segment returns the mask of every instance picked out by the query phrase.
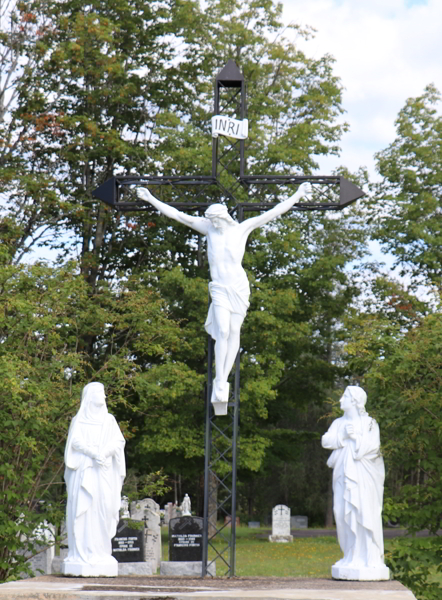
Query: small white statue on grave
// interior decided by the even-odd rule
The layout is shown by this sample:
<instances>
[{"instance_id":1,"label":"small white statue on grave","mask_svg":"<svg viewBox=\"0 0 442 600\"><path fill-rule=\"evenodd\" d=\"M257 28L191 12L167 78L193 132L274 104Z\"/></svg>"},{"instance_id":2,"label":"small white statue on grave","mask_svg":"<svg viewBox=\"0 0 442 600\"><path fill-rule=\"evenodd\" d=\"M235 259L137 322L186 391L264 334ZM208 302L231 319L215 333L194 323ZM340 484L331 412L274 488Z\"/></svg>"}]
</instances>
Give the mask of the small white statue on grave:
<instances>
[{"instance_id":1,"label":"small white statue on grave","mask_svg":"<svg viewBox=\"0 0 442 600\"><path fill-rule=\"evenodd\" d=\"M211 400L215 408L215 414L227 414L227 406L229 395L228 377L236 358L240 345L240 330L249 305L250 288L246 273L241 265L248 237L253 230L260 227L291 209L301 198L311 196L311 184L303 183L294 195L266 212L239 223L233 220L229 214L226 206L221 204L212 204L206 211L204 217L192 216L156 199L146 188L138 188L137 193L140 199L148 202L165 215L195 230L207 238L207 251L211 277L209 288L211 303L205 325L206 330L215 341L215 365L216 371Z\"/></svg>"},{"instance_id":2,"label":"small white statue on grave","mask_svg":"<svg viewBox=\"0 0 442 600\"><path fill-rule=\"evenodd\" d=\"M121 501L121 519L130 519L129 502L129 498L126 496L122 496Z\"/></svg>"},{"instance_id":3,"label":"small white statue on grave","mask_svg":"<svg viewBox=\"0 0 442 600\"><path fill-rule=\"evenodd\" d=\"M118 576L118 563L112 555L111 539L115 536L121 503L121 490L125 475L124 438L115 419L107 410L104 387L101 383L94 382L84 386L80 409L71 422L65 450L65 478L68 496L66 518L68 537L68 555L62 565L62 573L67 575L82 576Z\"/></svg>"},{"instance_id":4,"label":"small white statue on grave","mask_svg":"<svg viewBox=\"0 0 442 600\"><path fill-rule=\"evenodd\" d=\"M385 472L383 459L380 450L380 437L378 423L365 412L367 396L362 388L355 386L348 386L340 401L340 405L345 414L333 422L328 431L322 438L322 447L333 450L326 464L333 469L333 505L339 543L344 557L332 566L332 576L337 579L360 580L380 580L389 579L389 570L384 563L384 554L382 520L383 492Z\"/></svg>"},{"instance_id":5,"label":"small white statue on grave","mask_svg":"<svg viewBox=\"0 0 442 600\"><path fill-rule=\"evenodd\" d=\"M190 498L187 493L186 493L180 508L181 508L181 516L191 516L191 502Z\"/></svg>"}]
</instances>

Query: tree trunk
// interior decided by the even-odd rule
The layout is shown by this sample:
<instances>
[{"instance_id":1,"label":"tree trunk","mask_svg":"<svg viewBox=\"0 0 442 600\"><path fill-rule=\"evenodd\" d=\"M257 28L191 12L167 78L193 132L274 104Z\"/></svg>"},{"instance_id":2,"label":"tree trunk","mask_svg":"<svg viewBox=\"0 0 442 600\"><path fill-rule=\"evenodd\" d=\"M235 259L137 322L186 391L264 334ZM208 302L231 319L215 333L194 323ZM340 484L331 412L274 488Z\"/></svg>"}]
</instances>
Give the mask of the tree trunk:
<instances>
[{"instance_id":1,"label":"tree trunk","mask_svg":"<svg viewBox=\"0 0 442 600\"><path fill-rule=\"evenodd\" d=\"M333 518L333 474L330 470L329 478L327 494L327 504L326 511L325 528L332 528L334 523Z\"/></svg>"}]
</instances>

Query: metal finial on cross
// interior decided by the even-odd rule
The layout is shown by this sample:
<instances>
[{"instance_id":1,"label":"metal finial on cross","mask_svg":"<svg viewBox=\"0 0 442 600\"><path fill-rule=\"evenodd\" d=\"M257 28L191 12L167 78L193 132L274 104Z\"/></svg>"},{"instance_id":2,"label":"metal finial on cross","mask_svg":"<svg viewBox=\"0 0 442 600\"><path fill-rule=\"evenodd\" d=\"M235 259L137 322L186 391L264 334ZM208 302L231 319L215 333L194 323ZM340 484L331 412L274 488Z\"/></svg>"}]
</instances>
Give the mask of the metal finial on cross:
<instances>
[{"instance_id":1,"label":"metal finial on cross","mask_svg":"<svg viewBox=\"0 0 442 600\"><path fill-rule=\"evenodd\" d=\"M138 175L115 176L107 180L92 193L95 197L119 211L141 211L152 210L152 204L166 214L206 235L208 225L201 222L209 220L196 217L182 217L182 211L200 213L212 205L215 212L221 213L220 202L227 206L230 213L237 212L238 223L243 227L244 212L272 212L283 203L268 200L266 195L259 201L250 201L247 195L271 188L311 183L319 192L313 201L297 200L287 211L340 210L364 195L359 188L341 176L284 175L246 175L245 145L248 129L245 80L234 61L230 60L216 77L214 112L212 119L212 173L207 175L166 176ZM218 569L224 564L227 568L226 575L233 576L235 572L236 515L236 468L239 410L239 374L240 352L236 354L233 397L223 398L222 408L229 417L223 424L215 423L212 402L212 376L214 344L209 334L208 343L208 366L206 410L203 558L202 565L202 576L210 575L209 569L216 559ZM133 193L133 188L140 186L171 192L167 200L159 201L146 190L146 201ZM226 515L229 525L217 526L217 512ZM331 197L324 191L339 185L339 197ZM229 468L223 468L224 476L218 476L215 469L221 462ZM196 192L190 201L187 193L190 187ZM209 562L208 556L209 546L215 558ZM221 536L226 544L215 544ZM211 197L203 197L208 191ZM246 224L254 220L247 219Z\"/></svg>"}]
</instances>

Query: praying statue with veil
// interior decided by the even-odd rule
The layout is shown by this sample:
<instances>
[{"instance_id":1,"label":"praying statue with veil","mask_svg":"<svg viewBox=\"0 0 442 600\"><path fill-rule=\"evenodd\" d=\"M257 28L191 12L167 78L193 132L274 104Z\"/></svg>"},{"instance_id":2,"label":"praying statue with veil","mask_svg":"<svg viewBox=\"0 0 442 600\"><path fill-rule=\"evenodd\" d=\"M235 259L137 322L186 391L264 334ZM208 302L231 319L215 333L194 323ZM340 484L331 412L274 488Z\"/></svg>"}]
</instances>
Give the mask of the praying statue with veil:
<instances>
[{"instance_id":1,"label":"praying statue with veil","mask_svg":"<svg viewBox=\"0 0 442 600\"><path fill-rule=\"evenodd\" d=\"M294 195L278 204L266 212L238 223L229 214L226 206L222 204L214 204L208 207L204 217L190 215L156 199L146 188L137 188L139 198L149 203L163 214L193 229L207 238L207 250L211 279L209 286L211 302L204 328L215 341L215 366L216 374L213 387L211 400L217 412L217 405L224 405L224 410L219 408L217 414L226 414L229 392L228 378L236 358L240 345L240 330L249 306L250 289L248 279L242 263L248 237L253 230L262 226L291 209L301 198L310 196L312 186L308 183L302 183Z\"/></svg>"},{"instance_id":2,"label":"praying statue with veil","mask_svg":"<svg viewBox=\"0 0 442 600\"><path fill-rule=\"evenodd\" d=\"M62 565L62 573L66 575L83 576L118 576L118 563L112 555L111 539L115 536L121 504L121 490L126 471L124 452L125 440L115 419L107 410L104 386L98 382L91 382L83 388L80 408L70 425L65 451L65 479L67 490L67 507L66 522L68 538L68 554Z\"/></svg>"}]
</instances>

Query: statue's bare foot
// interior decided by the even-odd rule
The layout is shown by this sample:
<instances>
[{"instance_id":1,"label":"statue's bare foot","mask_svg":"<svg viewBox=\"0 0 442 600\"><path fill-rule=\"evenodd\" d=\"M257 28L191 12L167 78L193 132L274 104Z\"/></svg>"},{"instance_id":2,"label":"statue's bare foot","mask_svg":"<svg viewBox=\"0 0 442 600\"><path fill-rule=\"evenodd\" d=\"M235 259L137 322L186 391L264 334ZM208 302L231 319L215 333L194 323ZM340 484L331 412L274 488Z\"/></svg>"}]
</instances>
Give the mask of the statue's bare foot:
<instances>
[{"instance_id":1,"label":"statue's bare foot","mask_svg":"<svg viewBox=\"0 0 442 600\"><path fill-rule=\"evenodd\" d=\"M218 402L224 402L229 400L225 398L225 386L228 385L224 383L215 379L214 383L215 395L215 400Z\"/></svg>"}]
</instances>

